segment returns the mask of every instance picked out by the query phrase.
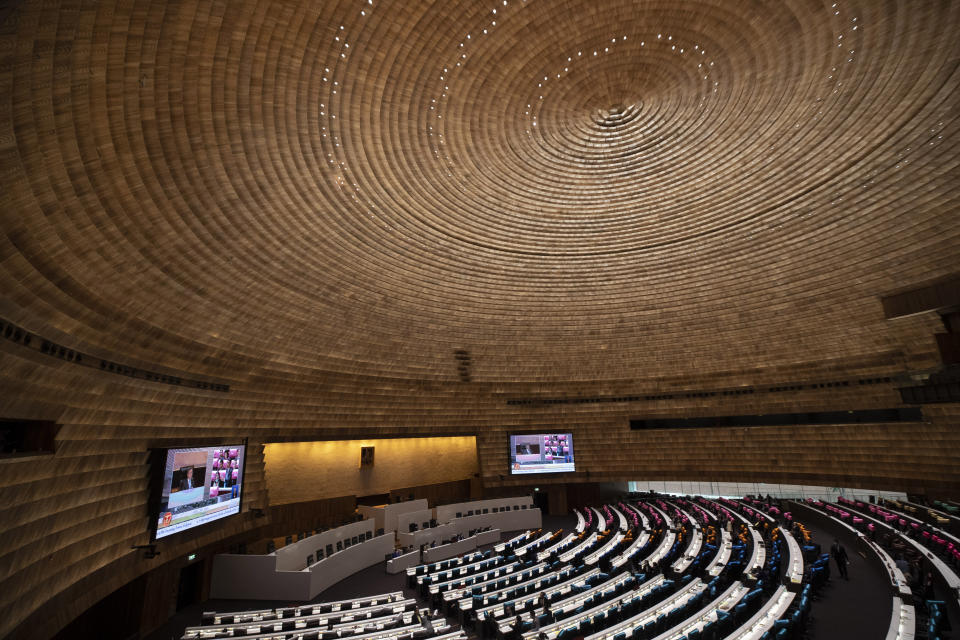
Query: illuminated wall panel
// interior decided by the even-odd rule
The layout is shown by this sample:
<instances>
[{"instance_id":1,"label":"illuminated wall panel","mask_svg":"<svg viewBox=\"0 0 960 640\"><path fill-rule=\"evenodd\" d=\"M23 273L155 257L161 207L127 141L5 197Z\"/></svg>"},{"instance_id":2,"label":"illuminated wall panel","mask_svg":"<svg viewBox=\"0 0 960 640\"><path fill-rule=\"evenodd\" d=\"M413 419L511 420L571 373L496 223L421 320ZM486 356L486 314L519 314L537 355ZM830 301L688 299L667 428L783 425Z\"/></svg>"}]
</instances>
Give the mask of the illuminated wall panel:
<instances>
[{"instance_id":1,"label":"illuminated wall panel","mask_svg":"<svg viewBox=\"0 0 960 640\"><path fill-rule=\"evenodd\" d=\"M274 443L265 445L265 460L270 504L284 504L347 495L366 495L387 493L392 489L466 479L479 471L475 436L445 437L378 439ZM375 461L372 466L360 468L360 449L375 446Z\"/></svg>"}]
</instances>

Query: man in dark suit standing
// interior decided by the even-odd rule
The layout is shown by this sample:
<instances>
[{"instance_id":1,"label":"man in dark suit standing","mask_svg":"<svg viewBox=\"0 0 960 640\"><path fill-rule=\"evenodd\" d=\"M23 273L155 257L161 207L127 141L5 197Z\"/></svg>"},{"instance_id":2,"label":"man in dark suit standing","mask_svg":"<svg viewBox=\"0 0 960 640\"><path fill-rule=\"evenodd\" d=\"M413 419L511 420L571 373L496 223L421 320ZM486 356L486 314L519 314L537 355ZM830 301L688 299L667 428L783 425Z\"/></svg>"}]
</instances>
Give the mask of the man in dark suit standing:
<instances>
[{"instance_id":1,"label":"man in dark suit standing","mask_svg":"<svg viewBox=\"0 0 960 640\"><path fill-rule=\"evenodd\" d=\"M831 548L831 555L834 559L838 567L840 574L844 579L849 580L847 566L849 560L845 549L836 538Z\"/></svg>"},{"instance_id":2,"label":"man in dark suit standing","mask_svg":"<svg viewBox=\"0 0 960 640\"><path fill-rule=\"evenodd\" d=\"M193 467L187 469L186 473L186 477L181 480L180 485L180 490L186 490L193 489L195 485L193 483Z\"/></svg>"}]
</instances>

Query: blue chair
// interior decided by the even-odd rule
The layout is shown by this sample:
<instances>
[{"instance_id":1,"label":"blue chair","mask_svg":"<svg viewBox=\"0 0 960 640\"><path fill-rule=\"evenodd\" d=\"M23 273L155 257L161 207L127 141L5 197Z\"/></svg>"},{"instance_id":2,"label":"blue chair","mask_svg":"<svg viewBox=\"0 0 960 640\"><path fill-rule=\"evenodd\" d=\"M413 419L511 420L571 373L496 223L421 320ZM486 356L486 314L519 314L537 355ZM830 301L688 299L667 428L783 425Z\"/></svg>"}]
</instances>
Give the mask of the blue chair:
<instances>
[{"instance_id":1,"label":"blue chair","mask_svg":"<svg viewBox=\"0 0 960 640\"><path fill-rule=\"evenodd\" d=\"M714 627L717 623L713 621L708 621L700 631L702 638L710 638L714 631Z\"/></svg>"},{"instance_id":2,"label":"blue chair","mask_svg":"<svg viewBox=\"0 0 960 640\"><path fill-rule=\"evenodd\" d=\"M745 603L740 603L734 607L734 614L737 620L743 620L746 616L747 611L747 607Z\"/></svg>"}]
</instances>

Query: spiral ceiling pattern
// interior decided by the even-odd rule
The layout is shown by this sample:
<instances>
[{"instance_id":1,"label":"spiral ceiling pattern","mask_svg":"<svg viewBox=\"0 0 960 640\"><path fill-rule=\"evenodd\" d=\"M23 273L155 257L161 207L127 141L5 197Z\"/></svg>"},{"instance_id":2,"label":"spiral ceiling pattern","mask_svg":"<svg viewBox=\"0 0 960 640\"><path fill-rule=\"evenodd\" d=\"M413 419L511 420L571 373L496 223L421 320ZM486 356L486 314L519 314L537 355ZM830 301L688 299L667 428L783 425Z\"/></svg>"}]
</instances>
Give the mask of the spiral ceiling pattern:
<instances>
[{"instance_id":1,"label":"spiral ceiling pattern","mask_svg":"<svg viewBox=\"0 0 960 640\"><path fill-rule=\"evenodd\" d=\"M51 638L86 609L157 567L131 550L147 542L149 448L248 441L244 515L163 549L163 563L259 532L271 511L263 442L464 435L476 439L478 476L451 482L506 492L527 480L510 476L505 449L509 433L564 431L575 436L577 470L542 483L601 483L636 479L756 481L959 494L957 405L926 405L918 422L632 430L630 420L901 408L895 377L941 364L933 334L944 329L936 312L886 320L881 299L960 276L960 1L934 0L15 0L0 3L0 424L12 434L50 436L27 456L3 458L0 473L0 637ZM148 598L160 623L176 603Z\"/></svg>"},{"instance_id":2,"label":"spiral ceiling pattern","mask_svg":"<svg viewBox=\"0 0 960 640\"><path fill-rule=\"evenodd\" d=\"M959 254L957 113L960 4L947 2L658 0L394 2L363 0L332 2L26 2L7 11L2 33L0 137L4 242L4 311L12 320L65 332L81 345L234 380L266 368L456 380L453 349L470 350L475 380L547 381L663 374L691 364L705 371L880 353L897 339L879 328L878 294L955 271Z\"/></svg>"}]
</instances>

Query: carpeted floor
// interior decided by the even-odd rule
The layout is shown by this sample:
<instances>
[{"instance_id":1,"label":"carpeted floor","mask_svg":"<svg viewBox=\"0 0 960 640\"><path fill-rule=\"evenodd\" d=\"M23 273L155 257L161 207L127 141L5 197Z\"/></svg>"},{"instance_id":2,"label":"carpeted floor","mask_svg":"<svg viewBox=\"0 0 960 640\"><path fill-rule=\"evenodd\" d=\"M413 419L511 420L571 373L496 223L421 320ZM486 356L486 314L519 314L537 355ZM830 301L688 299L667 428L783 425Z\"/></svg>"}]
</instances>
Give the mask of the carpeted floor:
<instances>
[{"instance_id":1,"label":"carpeted floor","mask_svg":"<svg viewBox=\"0 0 960 640\"><path fill-rule=\"evenodd\" d=\"M853 551L853 541L840 539L841 544L846 548L850 561L848 569L849 582L841 578L836 563L831 559L831 581L821 590L821 596L813 603L808 634L811 640L883 640L886 636L892 610L892 598L886 582L886 575L875 565ZM835 539L823 530L805 523L810 530L815 542L821 545L823 552L828 552Z\"/></svg>"}]
</instances>

